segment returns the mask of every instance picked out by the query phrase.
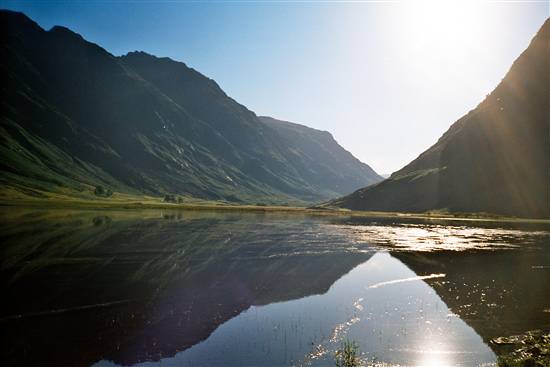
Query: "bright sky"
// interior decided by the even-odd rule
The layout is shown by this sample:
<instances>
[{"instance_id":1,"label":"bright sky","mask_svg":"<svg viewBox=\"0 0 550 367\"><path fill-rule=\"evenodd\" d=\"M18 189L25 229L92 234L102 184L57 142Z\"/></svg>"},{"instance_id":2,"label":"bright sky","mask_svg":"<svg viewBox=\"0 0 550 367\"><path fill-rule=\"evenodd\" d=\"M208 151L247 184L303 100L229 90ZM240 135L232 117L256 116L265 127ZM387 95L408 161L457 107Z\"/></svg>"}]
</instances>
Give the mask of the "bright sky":
<instances>
[{"instance_id":1,"label":"bright sky","mask_svg":"<svg viewBox=\"0 0 550 367\"><path fill-rule=\"evenodd\" d=\"M390 173L402 167L435 142L451 123L476 106L496 85L550 14L550 1L306 1L136 1L0 1L0 7L23 11L47 30L57 24L66 26L118 56L137 49L182 61L218 82L228 94L258 114L301 123L331 132L340 144L380 173Z\"/></svg>"}]
</instances>

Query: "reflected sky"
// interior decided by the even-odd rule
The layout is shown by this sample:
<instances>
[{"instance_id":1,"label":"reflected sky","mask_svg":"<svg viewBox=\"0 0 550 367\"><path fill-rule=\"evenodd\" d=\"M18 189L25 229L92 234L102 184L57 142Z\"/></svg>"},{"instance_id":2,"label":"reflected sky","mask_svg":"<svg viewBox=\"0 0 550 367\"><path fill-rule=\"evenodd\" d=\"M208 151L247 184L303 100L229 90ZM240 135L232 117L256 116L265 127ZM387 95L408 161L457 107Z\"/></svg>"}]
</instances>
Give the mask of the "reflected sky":
<instances>
[{"instance_id":1,"label":"reflected sky","mask_svg":"<svg viewBox=\"0 0 550 367\"><path fill-rule=\"evenodd\" d=\"M432 288L400 261L385 252L378 252L366 262L358 266L334 283L327 293L290 301L262 306L254 306L222 325L206 340L185 351L159 361L143 363L138 366L235 366L239 365L274 366L312 366L331 365L335 351L345 339L357 340L364 362L376 360L393 363L428 366L446 366L475 365L494 361L494 354L475 331L449 310ZM95 366L114 366L104 360Z\"/></svg>"}]
</instances>

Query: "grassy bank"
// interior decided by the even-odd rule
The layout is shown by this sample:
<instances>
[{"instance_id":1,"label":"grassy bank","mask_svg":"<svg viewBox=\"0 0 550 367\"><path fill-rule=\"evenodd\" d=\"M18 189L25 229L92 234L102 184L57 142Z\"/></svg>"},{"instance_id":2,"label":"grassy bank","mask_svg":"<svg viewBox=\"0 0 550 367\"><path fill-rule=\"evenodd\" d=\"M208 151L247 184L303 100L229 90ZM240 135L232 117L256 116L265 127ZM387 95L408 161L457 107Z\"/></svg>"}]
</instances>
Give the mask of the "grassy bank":
<instances>
[{"instance_id":1,"label":"grassy bank","mask_svg":"<svg viewBox=\"0 0 550 367\"><path fill-rule=\"evenodd\" d=\"M115 193L111 198L77 198L61 195L44 198L8 198L4 196L0 198L0 207L7 209L11 207L24 208L51 209L115 210L133 210L152 209L187 210L234 211L252 212L301 214L321 216L340 216L374 218L397 218L451 220L464 221L481 221L550 223L550 219L533 219L509 217L480 213L456 213L438 212L416 213L361 211L353 211L344 209L319 206L311 207L295 206L238 204L219 201L208 201L184 197L180 203L164 202L162 198Z\"/></svg>"}]
</instances>

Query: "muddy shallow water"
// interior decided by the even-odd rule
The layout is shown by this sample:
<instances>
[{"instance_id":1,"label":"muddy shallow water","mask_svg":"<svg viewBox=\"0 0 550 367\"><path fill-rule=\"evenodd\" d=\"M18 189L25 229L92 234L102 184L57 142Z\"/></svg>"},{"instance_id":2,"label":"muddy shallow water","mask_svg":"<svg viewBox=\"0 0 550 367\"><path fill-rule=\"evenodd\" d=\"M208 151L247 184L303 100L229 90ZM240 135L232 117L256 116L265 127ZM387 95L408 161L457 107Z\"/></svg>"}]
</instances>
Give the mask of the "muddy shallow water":
<instances>
[{"instance_id":1,"label":"muddy shallow water","mask_svg":"<svg viewBox=\"0 0 550 367\"><path fill-rule=\"evenodd\" d=\"M392 365L431 366L474 366L493 363L496 358L489 339L550 326L550 229L548 225L422 220L335 218L272 214L147 211L141 212L20 211L1 214L1 279L4 294L0 317L3 340L3 359L8 365L97 366L133 365L154 366L267 366L334 365L333 353L345 339L355 341L365 362L379 361Z\"/></svg>"}]
</instances>

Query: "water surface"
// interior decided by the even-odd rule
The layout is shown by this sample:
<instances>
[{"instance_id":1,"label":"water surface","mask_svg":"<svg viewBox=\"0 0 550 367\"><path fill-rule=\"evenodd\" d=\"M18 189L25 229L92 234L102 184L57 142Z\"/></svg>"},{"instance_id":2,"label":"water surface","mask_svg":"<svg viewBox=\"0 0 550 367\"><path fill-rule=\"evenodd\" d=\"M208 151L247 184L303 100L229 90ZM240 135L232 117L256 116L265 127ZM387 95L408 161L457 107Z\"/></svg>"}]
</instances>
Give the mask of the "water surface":
<instances>
[{"instance_id":1,"label":"water surface","mask_svg":"<svg viewBox=\"0 0 550 367\"><path fill-rule=\"evenodd\" d=\"M156 366L270 366L333 365L334 352L346 338L357 342L364 362L378 361L393 365L428 366L475 366L494 363L493 337L550 327L550 228L544 224L522 224L421 220L335 218L272 214L148 211L140 212L14 211L1 213L2 260L0 278L4 292L0 318L3 337L3 356L8 365L97 366L133 365Z\"/></svg>"}]
</instances>

